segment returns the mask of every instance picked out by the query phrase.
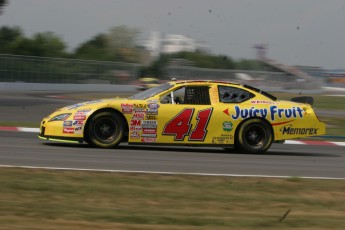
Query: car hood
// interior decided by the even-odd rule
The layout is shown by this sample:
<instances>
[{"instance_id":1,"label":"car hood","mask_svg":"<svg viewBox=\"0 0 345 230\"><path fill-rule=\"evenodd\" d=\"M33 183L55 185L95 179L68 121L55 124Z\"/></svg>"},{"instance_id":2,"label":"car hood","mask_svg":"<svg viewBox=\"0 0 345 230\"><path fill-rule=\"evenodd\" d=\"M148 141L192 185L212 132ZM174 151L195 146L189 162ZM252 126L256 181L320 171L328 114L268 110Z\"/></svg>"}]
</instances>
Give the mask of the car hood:
<instances>
[{"instance_id":1,"label":"car hood","mask_svg":"<svg viewBox=\"0 0 345 230\"><path fill-rule=\"evenodd\" d=\"M99 108L107 106L111 104L117 103L117 102L129 100L126 98L110 98L108 99L99 99L90 101L82 102L64 107L57 110L58 111L69 111L73 112L75 110L89 108Z\"/></svg>"}]
</instances>

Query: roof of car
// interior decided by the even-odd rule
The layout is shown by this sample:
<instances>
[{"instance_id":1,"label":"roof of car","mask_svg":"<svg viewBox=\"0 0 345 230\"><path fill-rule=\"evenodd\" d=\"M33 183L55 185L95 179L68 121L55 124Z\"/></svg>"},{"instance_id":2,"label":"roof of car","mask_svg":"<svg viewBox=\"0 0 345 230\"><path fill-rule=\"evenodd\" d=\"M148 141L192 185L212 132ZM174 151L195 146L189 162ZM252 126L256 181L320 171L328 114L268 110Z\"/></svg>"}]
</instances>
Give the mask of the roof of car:
<instances>
[{"instance_id":1,"label":"roof of car","mask_svg":"<svg viewBox=\"0 0 345 230\"><path fill-rule=\"evenodd\" d=\"M173 80L168 83L171 83L177 84L192 83L218 83L225 84L240 85L239 83L232 82L228 81L212 80Z\"/></svg>"}]
</instances>

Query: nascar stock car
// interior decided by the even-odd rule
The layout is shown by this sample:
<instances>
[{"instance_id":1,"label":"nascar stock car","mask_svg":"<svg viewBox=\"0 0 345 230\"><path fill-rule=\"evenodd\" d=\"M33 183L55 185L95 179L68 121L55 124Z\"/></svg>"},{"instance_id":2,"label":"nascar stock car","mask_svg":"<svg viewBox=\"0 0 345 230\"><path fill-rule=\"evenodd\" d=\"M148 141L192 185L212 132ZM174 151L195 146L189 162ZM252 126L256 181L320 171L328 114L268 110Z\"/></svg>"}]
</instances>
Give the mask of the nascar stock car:
<instances>
[{"instance_id":1,"label":"nascar stock car","mask_svg":"<svg viewBox=\"0 0 345 230\"><path fill-rule=\"evenodd\" d=\"M73 141L81 143L85 142L91 145L104 148L113 148L123 141L132 144L163 144L197 146L217 146L225 148L232 146L237 150L244 153L262 153L268 150L273 142L281 142L285 140L325 134L325 124L319 120L312 107L313 97L298 97L288 101L279 100L272 95L251 86L221 81L170 81L158 86L136 94L128 98L119 98L95 100L76 104L59 109L41 121L39 138L47 140Z\"/></svg>"}]
</instances>

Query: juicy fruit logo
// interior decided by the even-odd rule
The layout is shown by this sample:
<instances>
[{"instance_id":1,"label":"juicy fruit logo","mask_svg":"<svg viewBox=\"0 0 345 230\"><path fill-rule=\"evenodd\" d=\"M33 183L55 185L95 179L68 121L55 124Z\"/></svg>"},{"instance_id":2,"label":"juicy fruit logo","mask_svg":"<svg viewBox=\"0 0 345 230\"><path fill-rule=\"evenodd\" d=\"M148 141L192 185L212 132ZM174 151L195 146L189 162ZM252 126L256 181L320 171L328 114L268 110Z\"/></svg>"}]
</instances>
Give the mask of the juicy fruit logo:
<instances>
[{"instance_id":1,"label":"juicy fruit logo","mask_svg":"<svg viewBox=\"0 0 345 230\"><path fill-rule=\"evenodd\" d=\"M230 116L231 116L231 118L235 120L240 119L244 119L252 117L260 117L274 121L278 118L302 118L304 115L304 111L302 108L298 107L294 107L286 109L281 109L276 106L270 106L270 108L269 109L265 108L259 108L261 109L254 107L254 106L248 109L242 109L238 106L234 106L234 114L230 115L229 113L229 109L224 110L223 112Z\"/></svg>"}]
</instances>

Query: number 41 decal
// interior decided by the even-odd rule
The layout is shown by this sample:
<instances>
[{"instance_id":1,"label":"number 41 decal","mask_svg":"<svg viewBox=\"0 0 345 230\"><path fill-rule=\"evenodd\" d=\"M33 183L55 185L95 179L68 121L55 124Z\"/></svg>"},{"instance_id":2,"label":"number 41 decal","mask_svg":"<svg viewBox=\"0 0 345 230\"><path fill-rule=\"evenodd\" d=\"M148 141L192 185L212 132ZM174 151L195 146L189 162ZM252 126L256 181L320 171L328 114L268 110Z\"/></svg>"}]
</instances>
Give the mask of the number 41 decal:
<instances>
[{"instance_id":1,"label":"number 41 decal","mask_svg":"<svg viewBox=\"0 0 345 230\"><path fill-rule=\"evenodd\" d=\"M208 108L204 110L200 110L196 116L197 122L195 127L191 132L192 123L191 125L191 120L194 113L195 108L186 108L178 114L166 124L163 130L163 135L173 135L175 141L183 141L185 137L189 135L188 141L204 141L207 133L207 128L213 109L214 108Z\"/></svg>"}]
</instances>

